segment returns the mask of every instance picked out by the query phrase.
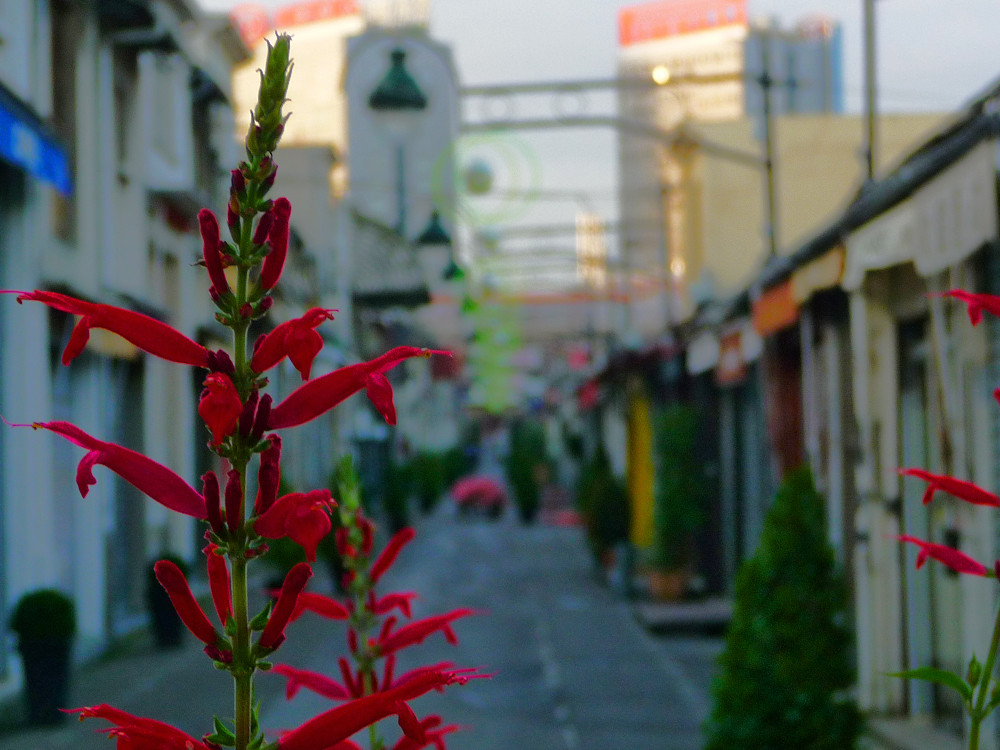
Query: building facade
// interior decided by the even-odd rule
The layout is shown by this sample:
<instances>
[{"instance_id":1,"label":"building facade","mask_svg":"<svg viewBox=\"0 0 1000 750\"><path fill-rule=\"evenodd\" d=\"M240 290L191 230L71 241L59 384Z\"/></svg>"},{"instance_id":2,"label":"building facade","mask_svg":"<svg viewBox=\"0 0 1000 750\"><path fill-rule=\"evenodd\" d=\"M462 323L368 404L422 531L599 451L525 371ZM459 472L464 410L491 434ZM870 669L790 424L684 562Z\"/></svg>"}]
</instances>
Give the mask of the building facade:
<instances>
[{"instance_id":1,"label":"building facade","mask_svg":"<svg viewBox=\"0 0 1000 750\"><path fill-rule=\"evenodd\" d=\"M223 166L238 161L229 97L229 71L249 53L226 18L204 16L194 2L111 2L94 5L51 0L16 2L6 2L0 26L3 53L0 141L10 136L17 147L0 150L0 191L5 197L0 230L0 271L4 289L50 289L143 312L165 321L207 346L217 338L204 272L194 264L202 253L195 215L200 206L223 207L228 179ZM150 558L168 551L193 559L197 532L190 519L175 518L108 472L98 472L98 484L81 500L74 481L80 450L47 434L5 431L0 441L0 621L5 622L19 595L42 586L59 588L74 598L78 619L77 658L87 658L145 621L145 569ZM8 295L0 315L2 411L11 422L69 420L95 436L141 450L195 483L206 435L194 417L199 384L190 372L147 356L117 337L95 330L85 351L66 368L58 361L75 322L72 317L30 303L16 309ZM5 648L0 651L0 697L18 689L19 663Z\"/></svg>"}]
</instances>

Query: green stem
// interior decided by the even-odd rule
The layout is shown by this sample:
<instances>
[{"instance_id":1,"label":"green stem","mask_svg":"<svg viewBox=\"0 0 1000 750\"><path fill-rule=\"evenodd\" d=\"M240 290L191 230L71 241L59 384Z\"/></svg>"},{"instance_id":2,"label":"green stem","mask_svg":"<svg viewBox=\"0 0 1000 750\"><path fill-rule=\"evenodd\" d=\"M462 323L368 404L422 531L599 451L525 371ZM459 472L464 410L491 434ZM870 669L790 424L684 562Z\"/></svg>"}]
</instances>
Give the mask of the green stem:
<instances>
[{"instance_id":1,"label":"green stem","mask_svg":"<svg viewBox=\"0 0 1000 750\"><path fill-rule=\"evenodd\" d=\"M1000 608L996 617L989 651L978 686L979 693L976 697L976 704L971 713L971 723L969 737L969 750L978 750L979 746L980 724L985 719L984 710L986 698L990 688L1000 640Z\"/></svg>"},{"instance_id":2,"label":"green stem","mask_svg":"<svg viewBox=\"0 0 1000 750\"><path fill-rule=\"evenodd\" d=\"M234 650L235 710L235 720L236 750L246 750L250 741L253 667L250 662L250 638L248 616L246 558L240 553L232 559L232 578L233 614L236 625L233 644Z\"/></svg>"}]
</instances>

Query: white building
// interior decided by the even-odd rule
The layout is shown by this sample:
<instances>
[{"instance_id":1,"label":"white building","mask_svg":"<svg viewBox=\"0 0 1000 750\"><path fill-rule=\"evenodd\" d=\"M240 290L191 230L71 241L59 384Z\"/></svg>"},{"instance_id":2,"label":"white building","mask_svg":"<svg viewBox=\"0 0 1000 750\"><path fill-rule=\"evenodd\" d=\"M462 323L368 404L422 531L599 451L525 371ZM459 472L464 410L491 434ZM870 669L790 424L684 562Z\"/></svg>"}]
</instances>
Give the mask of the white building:
<instances>
[{"instance_id":1,"label":"white building","mask_svg":"<svg viewBox=\"0 0 1000 750\"><path fill-rule=\"evenodd\" d=\"M54 289L82 298L139 310L165 321L209 347L218 341L204 271L193 265L202 253L195 215L202 205L224 211L229 167L239 159L229 102L229 70L249 53L227 20L203 15L193 0L83 4L51 0L8 0L0 17L0 184L0 287L9 290ZM50 434L4 428L0 434L0 622L6 622L19 595L39 587L57 587L75 599L78 621L77 658L86 658L143 621L146 562L166 550L193 559L198 531L190 520L170 513L104 469L97 469L98 484L81 500L74 479L82 451ZM0 303L0 411L11 422L69 420L99 438L141 450L196 484L206 432L195 416L199 383L191 370L152 359L114 335L92 335L86 351L65 368L58 361L74 321L39 304L16 305L8 295ZM0 698L16 690L20 680L18 663L6 645L0 649Z\"/></svg>"}]
</instances>

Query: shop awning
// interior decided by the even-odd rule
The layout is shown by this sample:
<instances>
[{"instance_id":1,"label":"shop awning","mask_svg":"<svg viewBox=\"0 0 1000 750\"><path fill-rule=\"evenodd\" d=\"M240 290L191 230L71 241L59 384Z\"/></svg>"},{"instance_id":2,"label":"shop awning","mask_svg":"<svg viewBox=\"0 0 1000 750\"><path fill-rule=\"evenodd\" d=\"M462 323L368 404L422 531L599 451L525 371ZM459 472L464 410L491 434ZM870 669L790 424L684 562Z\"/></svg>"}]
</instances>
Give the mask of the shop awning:
<instances>
[{"instance_id":1,"label":"shop awning","mask_svg":"<svg viewBox=\"0 0 1000 750\"><path fill-rule=\"evenodd\" d=\"M47 129L37 116L0 84L0 159L19 167L39 179L50 184L62 194L72 193L72 182L67 151Z\"/></svg>"},{"instance_id":2,"label":"shop awning","mask_svg":"<svg viewBox=\"0 0 1000 750\"><path fill-rule=\"evenodd\" d=\"M773 287L764 290L760 297L752 303L752 317L754 329L762 336L767 336L793 324L798 320L799 314L798 304L793 296L791 280L786 280Z\"/></svg>"}]
</instances>

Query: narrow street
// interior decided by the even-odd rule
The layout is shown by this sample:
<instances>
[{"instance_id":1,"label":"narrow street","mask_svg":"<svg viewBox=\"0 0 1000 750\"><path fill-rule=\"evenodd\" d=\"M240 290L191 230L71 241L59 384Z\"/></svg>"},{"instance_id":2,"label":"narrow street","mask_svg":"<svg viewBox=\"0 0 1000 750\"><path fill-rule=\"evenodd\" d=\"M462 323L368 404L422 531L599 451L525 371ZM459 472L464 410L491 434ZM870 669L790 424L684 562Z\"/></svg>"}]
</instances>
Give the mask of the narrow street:
<instances>
[{"instance_id":1,"label":"narrow street","mask_svg":"<svg viewBox=\"0 0 1000 750\"><path fill-rule=\"evenodd\" d=\"M418 520L419 535L386 578L383 590L414 590L420 593L414 616L434 614L459 607L472 607L483 613L455 623L460 645L451 647L440 634L403 653L399 669L443 661L477 667L495 676L423 698L413 704L419 716L436 713L466 729L448 737L451 750L615 750L634 747L646 750L698 750L700 724L707 712L710 674L721 640L695 637L652 638L635 622L629 605L599 583L577 528L519 524L510 511L499 521L457 519L450 504L443 502L433 517ZM87 667L76 679L72 692L73 706L107 702L134 713L170 722L200 737L212 712L227 717L231 711L228 676L211 670L192 637L178 651L154 651L143 638L122 653ZM314 627L315 621L303 620L289 627L289 640L277 660L328 673L336 672L335 660L345 649L341 626ZM114 744L95 731L103 722L70 723L58 728L23 731L0 730L0 745L7 750L101 750ZM258 682L263 724L270 729L290 728L330 706L326 700L304 690L291 703L283 700L283 679L263 675ZM382 727L387 737L395 736L396 726L388 721Z\"/></svg>"},{"instance_id":2,"label":"narrow street","mask_svg":"<svg viewBox=\"0 0 1000 750\"><path fill-rule=\"evenodd\" d=\"M499 521L457 519L445 501L433 517L418 521L419 535L401 557L385 587L419 592L415 616L435 614L459 607L473 607L484 614L456 622L459 646L451 646L439 635L403 653L400 669L442 661L477 667L495 676L420 699L414 705L418 715L433 713L469 729L450 736L447 746L453 750L604 750L634 748L649 750L695 750L700 747L699 725L709 710L708 694L710 675L721 640L690 636L667 639L650 637L635 621L629 605L598 582L579 529L539 524L523 527L510 511ZM290 726L321 708L322 700L300 694L290 705L274 707L264 715L268 726ZM329 671L328 657L315 651L308 667Z\"/></svg>"}]
</instances>

